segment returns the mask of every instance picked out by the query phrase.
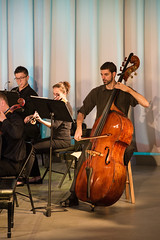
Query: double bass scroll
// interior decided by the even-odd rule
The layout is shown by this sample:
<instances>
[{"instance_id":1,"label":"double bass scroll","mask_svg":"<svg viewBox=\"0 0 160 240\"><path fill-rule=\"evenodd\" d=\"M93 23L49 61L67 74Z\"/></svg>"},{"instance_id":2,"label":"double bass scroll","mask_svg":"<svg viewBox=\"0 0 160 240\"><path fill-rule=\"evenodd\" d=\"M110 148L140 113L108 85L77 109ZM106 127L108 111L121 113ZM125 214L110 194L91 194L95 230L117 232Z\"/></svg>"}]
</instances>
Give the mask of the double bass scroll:
<instances>
[{"instance_id":1,"label":"double bass scroll","mask_svg":"<svg viewBox=\"0 0 160 240\"><path fill-rule=\"evenodd\" d=\"M140 61L138 57L134 55L132 55L130 61L130 62L132 65L126 68L126 70L124 72L123 78L126 82L130 76L133 77L131 74L134 72L135 76L136 75L136 71L139 67L140 63Z\"/></svg>"}]
</instances>

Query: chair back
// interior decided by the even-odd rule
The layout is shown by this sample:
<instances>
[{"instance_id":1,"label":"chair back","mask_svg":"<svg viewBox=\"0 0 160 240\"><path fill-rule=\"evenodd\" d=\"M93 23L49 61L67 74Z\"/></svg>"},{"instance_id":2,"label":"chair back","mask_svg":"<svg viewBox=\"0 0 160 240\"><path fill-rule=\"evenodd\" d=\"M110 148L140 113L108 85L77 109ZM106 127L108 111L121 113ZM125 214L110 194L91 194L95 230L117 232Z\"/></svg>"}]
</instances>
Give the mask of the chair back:
<instances>
[{"instance_id":1,"label":"chair back","mask_svg":"<svg viewBox=\"0 0 160 240\"><path fill-rule=\"evenodd\" d=\"M27 156L25 161L19 174L18 177L19 178L23 177L24 178L29 178L35 158L35 150L32 144L27 142L26 144L26 148Z\"/></svg>"}]
</instances>

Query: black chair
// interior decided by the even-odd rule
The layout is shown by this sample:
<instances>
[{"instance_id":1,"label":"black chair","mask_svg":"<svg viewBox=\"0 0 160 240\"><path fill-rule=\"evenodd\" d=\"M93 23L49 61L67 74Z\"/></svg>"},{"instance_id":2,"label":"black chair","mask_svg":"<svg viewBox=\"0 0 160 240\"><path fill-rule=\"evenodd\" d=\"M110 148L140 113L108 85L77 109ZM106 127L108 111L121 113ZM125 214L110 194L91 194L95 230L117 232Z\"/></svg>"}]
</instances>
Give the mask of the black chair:
<instances>
[{"instance_id":1,"label":"black chair","mask_svg":"<svg viewBox=\"0 0 160 240\"><path fill-rule=\"evenodd\" d=\"M32 208L33 214L35 214L35 210L33 201L30 187L29 183L29 179L32 168L35 158L35 150L31 143L26 142L28 143L26 143L26 148L27 156L28 156L19 174L17 182L19 179L23 179L27 186L28 191L28 195L18 191L18 193L16 190L16 194L18 194L26 197L30 199L31 206ZM18 208L18 203L16 200L16 205Z\"/></svg>"},{"instance_id":2,"label":"black chair","mask_svg":"<svg viewBox=\"0 0 160 240\"><path fill-rule=\"evenodd\" d=\"M11 238L11 228L13 228L14 223L13 218L14 220L14 194L16 186L17 180L16 178L11 178L7 179L0 179L0 209L7 209L8 211L8 230L7 237L10 238Z\"/></svg>"},{"instance_id":3,"label":"black chair","mask_svg":"<svg viewBox=\"0 0 160 240\"><path fill-rule=\"evenodd\" d=\"M60 189L68 173L69 177L69 180L71 180L71 175L70 171L73 161L75 161L75 166L76 164L77 158L71 155L72 153L76 151L80 151L80 144L76 143L73 138L77 125L76 127L76 122L75 120L72 124L71 129L71 133L72 141L74 141L75 142L71 144L71 146L65 148L55 149L53 151L53 160L54 162L54 157L58 157L62 162L64 159L66 167L64 170L65 171L60 171L53 169L52 168L52 172L59 173L57 174L62 174L63 176L58 186ZM87 126L84 122L82 125L83 132L83 136L86 136L87 130L86 132ZM45 153L50 150L49 149L47 150L38 150L38 154L41 154L42 158L43 159L43 153ZM49 171L49 167L48 165L42 177L42 182L45 177L48 171ZM43 161L42 159L42 163Z\"/></svg>"},{"instance_id":4,"label":"black chair","mask_svg":"<svg viewBox=\"0 0 160 240\"><path fill-rule=\"evenodd\" d=\"M0 209L7 209L8 211L8 232L7 234L8 238L11 238L11 228L13 228L14 224L14 204L16 201L16 205L18 208L18 203L16 194L20 194L22 195L30 198L30 200L33 212L35 215L35 210L33 202L30 188L29 183L29 177L30 173L35 157L35 153L34 149L32 145L27 143L26 145L27 147L27 157L22 167L18 176L3 177L0 178ZM29 196L19 192L16 192L16 188L18 180L22 178L25 179L28 189Z\"/></svg>"}]
</instances>

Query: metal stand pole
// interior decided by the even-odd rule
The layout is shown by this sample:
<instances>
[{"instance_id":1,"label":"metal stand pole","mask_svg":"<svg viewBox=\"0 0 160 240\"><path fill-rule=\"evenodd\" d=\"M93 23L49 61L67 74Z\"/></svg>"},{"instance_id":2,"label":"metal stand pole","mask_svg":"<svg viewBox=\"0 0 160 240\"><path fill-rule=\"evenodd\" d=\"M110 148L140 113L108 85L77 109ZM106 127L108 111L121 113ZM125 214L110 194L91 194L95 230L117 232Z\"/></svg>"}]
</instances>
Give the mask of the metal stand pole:
<instances>
[{"instance_id":1,"label":"metal stand pole","mask_svg":"<svg viewBox=\"0 0 160 240\"><path fill-rule=\"evenodd\" d=\"M45 215L45 216L50 217L51 215L52 209L53 211L53 206L51 206L51 182L52 174L51 176L52 170L52 158L53 160L52 152L53 146L52 148L53 144L53 125L54 117L54 113L51 113L51 128L50 143L50 153L49 166L49 170L48 185L48 202L46 207L37 207L33 209L44 209L46 210ZM64 207L63 210L63 211L67 211Z\"/></svg>"},{"instance_id":2,"label":"metal stand pole","mask_svg":"<svg viewBox=\"0 0 160 240\"><path fill-rule=\"evenodd\" d=\"M50 144L50 155L49 166L49 170L48 185L48 202L46 210L46 216L49 217L51 216L51 178L52 162L52 147L53 131L53 127L54 113L51 113L51 129Z\"/></svg>"}]
</instances>

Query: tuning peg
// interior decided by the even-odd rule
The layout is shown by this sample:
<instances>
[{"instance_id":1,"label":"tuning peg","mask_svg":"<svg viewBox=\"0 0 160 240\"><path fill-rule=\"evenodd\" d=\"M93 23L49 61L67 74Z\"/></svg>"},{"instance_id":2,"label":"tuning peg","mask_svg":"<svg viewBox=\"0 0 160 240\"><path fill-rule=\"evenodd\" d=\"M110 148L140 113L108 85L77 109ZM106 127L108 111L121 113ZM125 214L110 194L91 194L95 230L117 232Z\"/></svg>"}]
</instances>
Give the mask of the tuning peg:
<instances>
[{"instance_id":1,"label":"tuning peg","mask_svg":"<svg viewBox=\"0 0 160 240\"><path fill-rule=\"evenodd\" d=\"M123 70L121 66L120 69L121 72Z\"/></svg>"},{"instance_id":2,"label":"tuning peg","mask_svg":"<svg viewBox=\"0 0 160 240\"><path fill-rule=\"evenodd\" d=\"M134 71L134 75L137 75L136 71L135 73Z\"/></svg>"},{"instance_id":3,"label":"tuning peg","mask_svg":"<svg viewBox=\"0 0 160 240\"><path fill-rule=\"evenodd\" d=\"M130 77L133 78L132 74Z\"/></svg>"},{"instance_id":4,"label":"tuning peg","mask_svg":"<svg viewBox=\"0 0 160 240\"><path fill-rule=\"evenodd\" d=\"M122 62L122 66L125 66L125 62Z\"/></svg>"},{"instance_id":5,"label":"tuning peg","mask_svg":"<svg viewBox=\"0 0 160 240\"><path fill-rule=\"evenodd\" d=\"M126 58L125 56L124 61L127 61L127 57Z\"/></svg>"}]
</instances>

